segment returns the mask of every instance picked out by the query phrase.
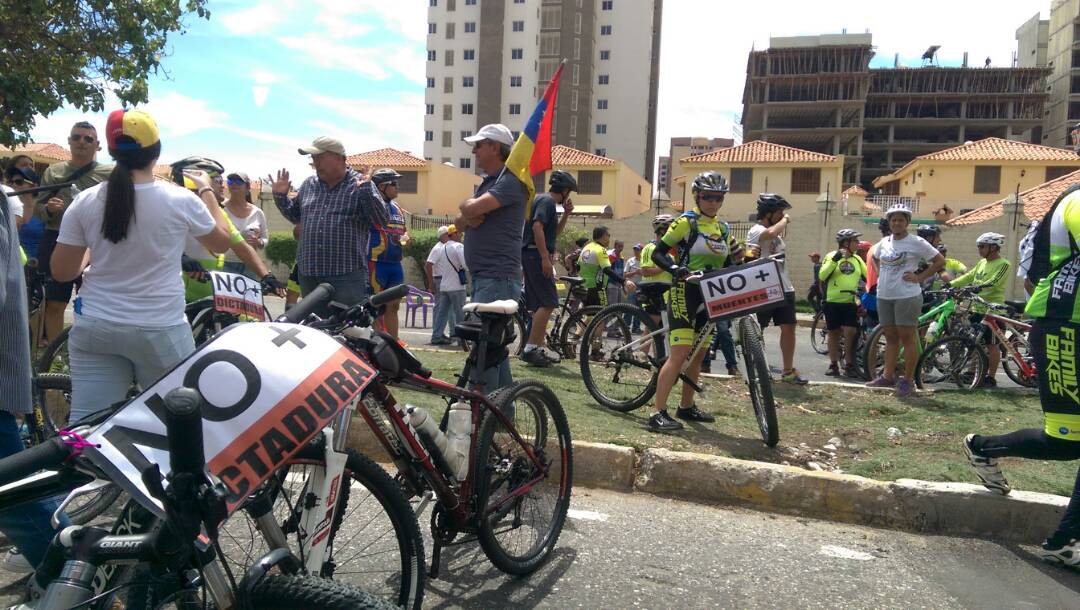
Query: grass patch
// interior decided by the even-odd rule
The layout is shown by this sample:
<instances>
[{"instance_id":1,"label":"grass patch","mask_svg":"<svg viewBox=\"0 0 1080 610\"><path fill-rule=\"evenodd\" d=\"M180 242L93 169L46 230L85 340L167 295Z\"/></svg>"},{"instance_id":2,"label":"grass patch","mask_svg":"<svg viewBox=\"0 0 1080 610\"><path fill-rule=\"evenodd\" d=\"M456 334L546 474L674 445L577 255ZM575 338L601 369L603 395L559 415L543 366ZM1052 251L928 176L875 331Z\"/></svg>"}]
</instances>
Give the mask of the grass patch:
<instances>
[{"instance_id":1,"label":"grass patch","mask_svg":"<svg viewBox=\"0 0 1080 610\"><path fill-rule=\"evenodd\" d=\"M530 368L516 359L511 361L515 379L534 378L553 388L569 418L573 439L615 444L637 448L662 448L797 465L815 461L855 474L882 480L906 478L979 483L960 449L961 438L968 433L1001 434L1023 428L1042 428L1042 414L1037 396L990 392L945 392L901 401L888 394L829 386L796 387L774 383L782 441L774 450L762 444L745 384L735 380L709 380L699 406L717 417L713 424L691 424L677 434L654 434L644 427L652 409L645 407L624 415L599 406L585 390L576 363L567 363L547 369ZM1076 476L1077 463L1005 459L1001 462L1013 488L1069 495ZM464 353L423 351L416 354L440 379L455 380L464 359ZM396 399L441 413L445 405L436 397L395 389ZM831 457L822 448L833 436L844 440ZM902 431L900 436L889 438L887 430L893 427ZM676 407L673 395L670 408Z\"/></svg>"}]
</instances>

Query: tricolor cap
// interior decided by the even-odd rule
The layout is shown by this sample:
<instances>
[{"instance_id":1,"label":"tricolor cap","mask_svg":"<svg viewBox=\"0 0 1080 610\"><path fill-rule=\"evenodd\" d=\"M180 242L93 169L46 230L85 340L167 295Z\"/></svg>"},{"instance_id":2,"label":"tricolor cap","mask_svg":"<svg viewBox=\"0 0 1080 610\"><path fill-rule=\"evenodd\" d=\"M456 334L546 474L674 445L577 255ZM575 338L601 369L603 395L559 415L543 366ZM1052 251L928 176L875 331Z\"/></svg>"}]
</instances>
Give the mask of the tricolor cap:
<instances>
[{"instance_id":1,"label":"tricolor cap","mask_svg":"<svg viewBox=\"0 0 1080 610\"><path fill-rule=\"evenodd\" d=\"M480 128L480 130L474 135L463 138L465 142L472 144L485 140L491 140L509 146L513 146L514 142L513 134L509 128L502 124L487 124Z\"/></svg>"},{"instance_id":2,"label":"tricolor cap","mask_svg":"<svg viewBox=\"0 0 1080 610\"><path fill-rule=\"evenodd\" d=\"M145 149L159 142L160 137L158 128L155 121L148 113L138 110L116 110L110 114L107 121L106 134L108 149L122 151L135 151Z\"/></svg>"}]
</instances>

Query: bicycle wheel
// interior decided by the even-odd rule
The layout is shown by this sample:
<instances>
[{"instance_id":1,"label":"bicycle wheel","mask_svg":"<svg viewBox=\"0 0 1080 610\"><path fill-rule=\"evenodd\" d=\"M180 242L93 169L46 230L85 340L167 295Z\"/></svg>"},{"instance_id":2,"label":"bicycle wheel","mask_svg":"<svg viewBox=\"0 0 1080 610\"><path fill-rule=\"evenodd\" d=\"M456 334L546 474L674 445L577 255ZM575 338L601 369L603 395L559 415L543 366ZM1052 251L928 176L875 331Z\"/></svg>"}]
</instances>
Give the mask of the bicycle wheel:
<instances>
[{"instance_id":1,"label":"bicycle wheel","mask_svg":"<svg viewBox=\"0 0 1080 610\"><path fill-rule=\"evenodd\" d=\"M70 326L66 327L48 344L39 357L35 370L39 373L55 373L70 374L70 357L68 353L68 337L70 333Z\"/></svg>"},{"instance_id":2,"label":"bicycle wheel","mask_svg":"<svg viewBox=\"0 0 1080 610\"><path fill-rule=\"evenodd\" d=\"M526 319L527 313L521 311L513 316L511 324L514 326L515 338L511 343L507 345L507 349L510 355L519 356L523 353L525 345L527 344L528 338Z\"/></svg>"},{"instance_id":3,"label":"bicycle wheel","mask_svg":"<svg viewBox=\"0 0 1080 610\"><path fill-rule=\"evenodd\" d=\"M957 335L950 335L936 341L927 346L920 357L916 369L916 381L920 383L919 387L931 383L928 379L941 379L938 383L951 382L963 389L972 390L980 385L987 371L987 354L978 343L969 337Z\"/></svg>"},{"instance_id":4,"label":"bicycle wheel","mask_svg":"<svg viewBox=\"0 0 1080 610\"><path fill-rule=\"evenodd\" d=\"M337 494L336 517L330 529L325 561L316 575L342 581L362 588L405 608L421 608L425 576L423 540L415 515L400 488L384 470L368 458L349 449L342 483ZM300 552L301 542L308 534L302 530L301 514L307 505L310 478L317 469L325 469L323 442L317 441L308 445L222 525L219 540L230 566L241 572L270 549L254 518L261 501L271 500L274 519L287 537L294 554L303 559Z\"/></svg>"},{"instance_id":5,"label":"bicycle wheel","mask_svg":"<svg viewBox=\"0 0 1080 610\"><path fill-rule=\"evenodd\" d=\"M1008 377L1014 382L1024 387L1034 388L1038 387L1038 376L1035 370L1035 360L1030 348L1030 344L1025 334L1013 328L1007 328L1005 338L1008 343L1019 355L1030 369L1032 374L1026 375L1020 364L1016 362L1010 352L1003 353L1001 363ZM998 345L994 349L1001 349Z\"/></svg>"},{"instance_id":6,"label":"bicycle wheel","mask_svg":"<svg viewBox=\"0 0 1080 610\"><path fill-rule=\"evenodd\" d=\"M863 372L868 381L883 375L886 345L886 339L883 326L879 325L871 330L866 340L863 350L863 359L865 363ZM905 375L905 355L901 348L894 373L894 379ZM930 322L919 324L916 331L921 337L929 327ZM923 380L915 379L918 388L922 389Z\"/></svg>"},{"instance_id":7,"label":"bicycle wheel","mask_svg":"<svg viewBox=\"0 0 1080 610\"><path fill-rule=\"evenodd\" d=\"M579 351L580 370L585 387L593 398L602 405L615 411L629 412L645 404L655 394L659 368L656 363L656 354L661 353L663 334L657 335L632 347L626 347L635 341L656 331L656 326L651 317L638 307L625 303L605 307L591 319L583 335ZM630 330L636 320L645 330L640 337L634 337ZM646 345L652 351L646 352Z\"/></svg>"},{"instance_id":8,"label":"bicycle wheel","mask_svg":"<svg viewBox=\"0 0 1080 610\"><path fill-rule=\"evenodd\" d=\"M588 324L590 318L602 309L598 306L587 306L579 309L568 316L560 330L558 350L564 360L572 360L578 358L578 346Z\"/></svg>"},{"instance_id":9,"label":"bicycle wheel","mask_svg":"<svg viewBox=\"0 0 1080 610\"><path fill-rule=\"evenodd\" d=\"M763 441L768 447L773 447L779 442L779 430L772 388L772 382L769 369L762 346L760 330L755 321L747 316L738 319L738 331L745 364L746 376L752 403Z\"/></svg>"},{"instance_id":10,"label":"bicycle wheel","mask_svg":"<svg viewBox=\"0 0 1080 610\"><path fill-rule=\"evenodd\" d=\"M496 391L491 401L508 416L517 433L542 464L541 468L536 467L522 444L518 443L493 413L487 412L482 421L477 448L475 469L478 540L486 555L497 568L509 574L526 575L535 571L550 556L564 525L572 490L572 450L569 426L560 403L554 393L539 381L525 380Z\"/></svg>"},{"instance_id":11,"label":"bicycle wheel","mask_svg":"<svg viewBox=\"0 0 1080 610\"><path fill-rule=\"evenodd\" d=\"M828 355L828 333L826 326L823 312L818 312L814 317L811 329L811 345L814 351L819 354L824 355Z\"/></svg>"},{"instance_id":12,"label":"bicycle wheel","mask_svg":"<svg viewBox=\"0 0 1080 610\"><path fill-rule=\"evenodd\" d=\"M356 587L311 576L281 575L267 575L256 583L247 594L247 600L251 608L262 610L296 610L300 609L323 610L390 610L399 607L378 596Z\"/></svg>"}]
</instances>

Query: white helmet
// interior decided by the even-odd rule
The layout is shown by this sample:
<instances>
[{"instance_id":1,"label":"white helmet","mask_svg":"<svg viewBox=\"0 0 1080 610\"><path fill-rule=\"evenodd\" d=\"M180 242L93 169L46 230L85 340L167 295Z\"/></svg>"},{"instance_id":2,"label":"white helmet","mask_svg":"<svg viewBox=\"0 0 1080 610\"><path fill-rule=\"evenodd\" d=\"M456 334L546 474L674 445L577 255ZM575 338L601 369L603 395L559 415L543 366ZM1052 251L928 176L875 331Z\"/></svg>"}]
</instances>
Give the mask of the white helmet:
<instances>
[{"instance_id":1,"label":"white helmet","mask_svg":"<svg viewBox=\"0 0 1080 610\"><path fill-rule=\"evenodd\" d=\"M909 220L912 218L912 213L910 209L906 206L898 203L899 204L893 204L887 211L884 218L889 219L894 214L899 213L903 214L907 216Z\"/></svg>"},{"instance_id":2,"label":"white helmet","mask_svg":"<svg viewBox=\"0 0 1080 610\"><path fill-rule=\"evenodd\" d=\"M995 245L999 247L1003 247L1005 243L1005 236L1001 234L992 232L988 232L979 236L976 241L976 245Z\"/></svg>"}]
</instances>

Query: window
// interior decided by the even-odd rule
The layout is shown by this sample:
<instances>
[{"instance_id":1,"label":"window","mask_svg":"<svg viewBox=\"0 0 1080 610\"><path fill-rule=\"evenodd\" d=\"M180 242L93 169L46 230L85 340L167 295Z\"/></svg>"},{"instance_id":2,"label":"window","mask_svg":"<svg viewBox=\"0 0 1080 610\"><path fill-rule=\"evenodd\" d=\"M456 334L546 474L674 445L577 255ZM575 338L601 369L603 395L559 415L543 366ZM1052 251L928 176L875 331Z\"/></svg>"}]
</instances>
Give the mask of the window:
<instances>
[{"instance_id":1,"label":"window","mask_svg":"<svg viewBox=\"0 0 1080 610\"><path fill-rule=\"evenodd\" d=\"M511 58L515 60L523 59L523 49L519 48L511 49Z\"/></svg>"},{"instance_id":2,"label":"window","mask_svg":"<svg viewBox=\"0 0 1080 610\"><path fill-rule=\"evenodd\" d=\"M463 157L459 159L459 167L463 169L471 169L471 158L467 157Z\"/></svg>"},{"instance_id":3,"label":"window","mask_svg":"<svg viewBox=\"0 0 1080 610\"><path fill-rule=\"evenodd\" d=\"M418 173L415 171L403 171L399 172L400 176L397 180L399 193L417 193Z\"/></svg>"},{"instance_id":4,"label":"window","mask_svg":"<svg viewBox=\"0 0 1080 610\"><path fill-rule=\"evenodd\" d=\"M448 131L442 131L442 147L450 147L452 144L452 136L451 132L447 130Z\"/></svg>"},{"instance_id":5,"label":"window","mask_svg":"<svg viewBox=\"0 0 1080 610\"><path fill-rule=\"evenodd\" d=\"M514 0L514 4L524 4L525 2L525 0Z\"/></svg>"},{"instance_id":6,"label":"window","mask_svg":"<svg viewBox=\"0 0 1080 610\"><path fill-rule=\"evenodd\" d=\"M540 56L546 56L559 55L561 47L561 36L559 31L546 31L540 33Z\"/></svg>"},{"instance_id":7,"label":"window","mask_svg":"<svg viewBox=\"0 0 1080 610\"><path fill-rule=\"evenodd\" d=\"M433 142L434 140L434 132L430 130L426 130L425 133L425 141L428 142Z\"/></svg>"},{"instance_id":8,"label":"window","mask_svg":"<svg viewBox=\"0 0 1080 610\"><path fill-rule=\"evenodd\" d=\"M435 110L433 109L435 108L434 104L426 104L426 114L429 115L433 115Z\"/></svg>"},{"instance_id":9,"label":"window","mask_svg":"<svg viewBox=\"0 0 1080 610\"><path fill-rule=\"evenodd\" d=\"M464 115L473 115L473 103L463 103L462 106L461 113Z\"/></svg>"},{"instance_id":10,"label":"window","mask_svg":"<svg viewBox=\"0 0 1080 610\"><path fill-rule=\"evenodd\" d=\"M472 131L468 130L462 130L459 135L462 140L472 135Z\"/></svg>"},{"instance_id":11,"label":"window","mask_svg":"<svg viewBox=\"0 0 1080 610\"><path fill-rule=\"evenodd\" d=\"M798 193L805 194L816 194L820 192L820 168L797 168L792 170L792 184L791 191L794 195Z\"/></svg>"},{"instance_id":12,"label":"window","mask_svg":"<svg viewBox=\"0 0 1080 610\"><path fill-rule=\"evenodd\" d=\"M752 193L753 172L753 168L733 168L731 172L730 192L735 193Z\"/></svg>"},{"instance_id":13,"label":"window","mask_svg":"<svg viewBox=\"0 0 1080 610\"><path fill-rule=\"evenodd\" d=\"M580 38L575 37L573 40L573 60L580 60L581 42Z\"/></svg>"},{"instance_id":14,"label":"window","mask_svg":"<svg viewBox=\"0 0 1080 610\"><path fill-rule=\"evenodd\" d=\"M602 10L607 11L609 11L613 9L613 0L603 0L601 4L602 4Z\"/></svg>"},{"instance_id":15,"label":"window","mask_svg":"<svg viewBox=\"0 0 1080 610\"><path fill-rule=\"evenodd\" d=\"M522 87L522 76L510 76L510 87Z\"/></svg>"},{"instance_id":16,"label":"window","mask_svg":"<svg viewBox=\"0 0 1080 610\"><path fill-rule=\"evenodd\" d=\"M521 112L521 104L509 104L509 115L519 115Z\"/></svg>"},{"instance_id":17,"label":"window","mask_svg":"<svg viewBox=\"0 0 1080 610\"><path fill-rule=\"evenodd\" d=\"M432 50L428 50L430 51L427 51L427 60L430 61L436 61L436 51Z\"/></svg>"},{"instance_id":18,"label":"window","mask_svg":"<svg viewBox=\"0 0 1080 610\"><path fill-rule=\"evenodd\" d=\"M579 35L581 34L582 24L582 16L580 12L575 12L574 29L574 34Z\"/></svg>"},{"instance_id":19,"label":"window","mask_svg":"<svg viewBox=\"0 0 1080 610\"><path fill-rule=\"evenodd\" d=\"M571 112L577 112L578 108L579 98L579 89L575 88L571 90Z\"/></svg>"},{"instance_id":20,"label":"window","mask_svg":"<svg viewBox=\"0 0 1080 610\"><path fill-rule=\"evenodd\" d=\"M448 50L444 52L444 66L454 66L454 50Z\"/></svg>"},{"instance_id":21,"label":"window","mask_svg":"<svg viewBox=\"0 0 1080 610\"><path fill-rule=\"evenodd\" d=\"M580 64L574 62L572 72L572 85L577 87L580 83Z\"/></svg>"},{"instance_id":22,"label":"window","mask_svg":"<svg viewBox=\"0 0 1080 610\"><path fill-rule=\"evenodd\" d=\"M512 32L524 32L524 21L512 21Z\"/></svg>"},{"instance_id":23,"label":"window","mask_svg":"<svg viewBox=\"0 0 1080 610\"><path fill-rule=\"evenodd\" d=\"M463 52L463 60L470 61L475 60L475 49L464 49Z\"/></svg>"},{"instance_id":24,"label":"window","mask_svg":"<svg viewBox=\"0 0 1080 610\"><path fill-rule=\"evenodd\" d=\"M429 23L428 26L429 26L428 31L429 34L436 34L437 32L437 24L435 23Z\"/></svg>"},{"instance_id":25,"label":"window","mask_svg":"<svg viewBox=\"0 0 1080 610\"><path fill-rule=\"evenodd\" d=\"M443 104L443 120L452 120L452 104Z\"/></svg>"},{"instance_id":26,"label":"window","mask_svg":"<svg viewBox=\"0 0 1080 610\"><path fill-rule=\"evenodd\" d=\"M578 115L571 115L570 119L569 132L570 137L576 137L577 133L578 125Z\"/></svg>"},{"instance_id":27,"label":"window","mask_svg":"<svg viewBox=\"0 0 1080 610\"><path fill-rule=\"evenodd\" d=\"M434 88L435 86L435 78L431 77L427 77L427 88Z\"/></svg>"},{"instance_id":28,"label":"window","mask_svg":"<svg viewBox=\"0 0 1080 610\"><path fill-rule=\"evenodd\" d=\"M1078 170L1080 167L1046 167L1045 181L1050 181L1061 177L1067 174Z\"/></svg>"},{"instance_id":29,"label":"window","mask_svg":"<svg viewBox=\"0 0 1080 610\"><path fill-rule=\"evenodd\" d=\"M578 193L583 195L588 194L602 194L603 172L595 170L583 170L578 172L577 180L579 188Z\"/></svg>"},{"instance_id":30,"label":"window","mask_svg":"<svg viewBox=\"0 0 1080 610\"><path fill-rule=\"evenodd\" d=\"M606 124L601 124L597 123L595 127L596 134L602 135L607 133L607 128Z\"/></svg>"},{"instance_id":31,"label":"window","mask_svg":"<svg viewBox=\"0 0 1080 610\"><path fill-rule=\"evenodd\" d=\"M974 193L979 194L995 194L1000 192L1001 166L976 166L974 177Z\"/></svg>"},{"instance_id":32,"label":"window","mask_svg":"<svg viewBox=\"0 0 1080 610\"><path fill-rule=\"evenodd\" d=\"M474 87L474 76L462 76L462 87Z\"/></svg>"},{"instance_id":33,"label":"window","mask_svg":"<svg viewBox=\"0 0 1080 610\"><path fill-rule=\"evenodd\" d=\"M597 109L600 110L604 110L608 109L608 100L604 99L601 99L597 100Z\"/></svg>"},{"instance_id":34,"label":"window","mask_svg":"<svg viewBox=\"0 0 1080 610\"><path fill-rule=\"evenodd\" d=\"M464 27L464 33L476 33L476 22L465 22Z\"/></svg>"},{"instance_id":35,"label":"window","mask_svg":"<svg viewBox=\"0 0 1080 610\"><path fill-rule=\"evenodd\" d=\"M610 50L601 50L600 53L600 60L605 61L610 60Z\"/></svg>"},{"instance_id":36,"label":"window","mask_svg":"<svg viewBox=\"0 0 1080 610\"><path fill-rule=\"evenodd\" d=\"M437 7L438 5L438 0L429 0L429 6L432 7Z\"/></svg>"},{"instance_id":37,"label":"window","mask_svg":"<svg viewBox=\"0 0 1080 610\"><path fill-rule=\"evenodd\" d=\"M603 85L608 85L609 83L609 75L604 74L600 74L598 78L598 84Z\"/></svg>"},{"instance_id":38,"label":"window","mask_svg":"<svg viewBox=\"0 0 1080 610\"><path fill-rule=\"evenodd\" d=\"M558 29L561 27L562 15L562 6L558 4L546 5L541 8L541 29Z\"/></svg>"},{"instance_id":39,"label":"window","mask_svg":"<svg viewBox=\"0 0 1080 610\"><path fill-rule=\"evenodd\" d=\"M456 0L446 0L446 8L447 12L450 12L456 10Z\"/></svg>"},{"instance_id":40,"label":"window","mask_svg":"<svg viewBox=\"0 0 1080 610\"><path fill-rule=\"evenodd\" d=\"M445 38L449 40L455 38L455 29L456 23L450 22L446 24L446 28Z\"/></svg>"},{"instance_id":41,"label":"window","mask_svg":"<svg viewBox=\"0 0 1080 610\"><path fill-rule=\"evenodd\" d=\"M476 5L476 0L465 0L465 5L467 6L471 6Z\"/></svg>"},{"instance_id":42,"label":"window","mask_svg":"<svg viewBox=\"0 0 1080 610\"><path fill-rule=\"evenodd\" d=\"M444 77L444 93L453 93L453 84L454 80L453 77Z\"/></svg>"},{"instance_id":43,"label":"window","mask_svg":"<svg viewBox=\"0 0 1080 610\"><path fill-rule=\"evenodd\" d=\"M596 148L594 152L597 156L607 157L606 156L606 148Z\"/></svg>"},{"instance_id":44,"label":"window","mask_svg":"<svg viewBox=\"0 0 1080 610\"><path fill-rule=\"evenodd\" d=\"M602 36L611 35L612 33L612 26L608 25L602 25L600 29L600 35Z\"/></svg>"}]
</instances>

